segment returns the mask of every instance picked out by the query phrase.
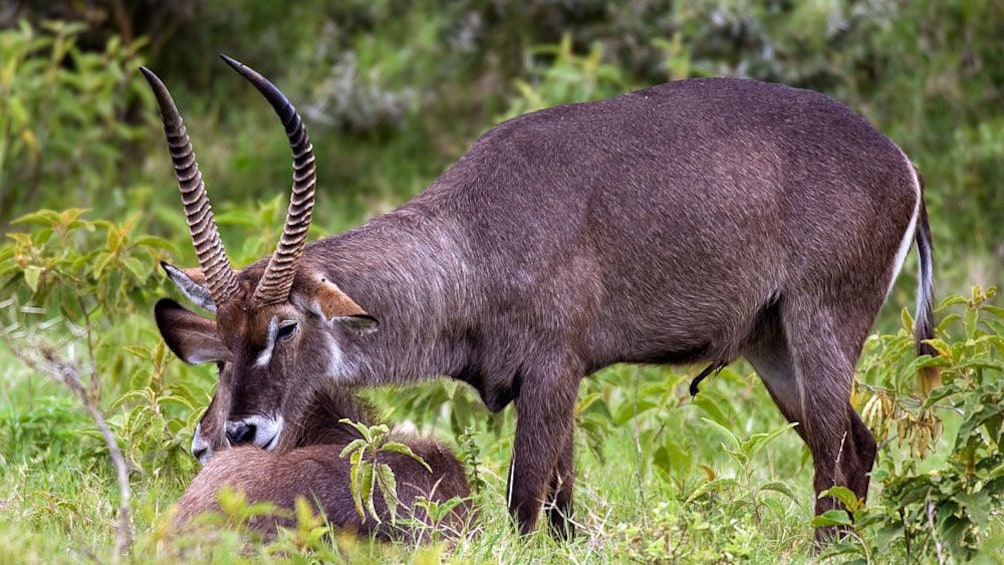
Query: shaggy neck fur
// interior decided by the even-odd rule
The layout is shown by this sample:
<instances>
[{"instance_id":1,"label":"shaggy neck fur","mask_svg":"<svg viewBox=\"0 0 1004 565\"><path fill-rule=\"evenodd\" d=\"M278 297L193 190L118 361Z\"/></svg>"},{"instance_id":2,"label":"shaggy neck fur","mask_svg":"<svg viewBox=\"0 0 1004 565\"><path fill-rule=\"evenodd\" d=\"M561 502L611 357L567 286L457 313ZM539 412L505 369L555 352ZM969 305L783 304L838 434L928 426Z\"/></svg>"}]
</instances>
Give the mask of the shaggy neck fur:
<instances>
[{"instance_id":1,"label":"shaggy neck fur","mask_svg":"<svg viewBox=\"0 0 1004 565\"><path fill-rule=\"evenodd\" d=\"M380 323L378 331L368 335L352 337L342 353L362 382L390 384L457 373L467 362L466 348L457 346L464 338L470 305L482 302L469 295L474 291L463 250L467 248L456 223L421 206L409 206L377 218L359 228L309 246L303 256L303 265L323 272Z\"/></svg>"}]
</instances>

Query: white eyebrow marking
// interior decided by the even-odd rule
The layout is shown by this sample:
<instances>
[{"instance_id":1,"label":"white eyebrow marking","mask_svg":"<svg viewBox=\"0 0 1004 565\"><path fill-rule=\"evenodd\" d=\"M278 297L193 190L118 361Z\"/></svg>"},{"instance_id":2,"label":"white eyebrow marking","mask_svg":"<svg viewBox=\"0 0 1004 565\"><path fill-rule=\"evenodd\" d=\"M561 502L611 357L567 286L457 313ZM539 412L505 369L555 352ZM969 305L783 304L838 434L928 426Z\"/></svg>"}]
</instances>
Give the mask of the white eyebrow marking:
<instances>
[{"instance_id":1,"label":"white eyebrow marking","mask_svg":"<svg viewBox=\"0 0 1004 565\"><path fill-rule=\"evenodd\" d=\"M266 345L262 352L257 357L255 363L255 367L262 367L267 366L271 359L272 353L275 345L278 328L278 322L277 317L274 316L269 320L267 341Z\"/></svg>"}]
</instances>

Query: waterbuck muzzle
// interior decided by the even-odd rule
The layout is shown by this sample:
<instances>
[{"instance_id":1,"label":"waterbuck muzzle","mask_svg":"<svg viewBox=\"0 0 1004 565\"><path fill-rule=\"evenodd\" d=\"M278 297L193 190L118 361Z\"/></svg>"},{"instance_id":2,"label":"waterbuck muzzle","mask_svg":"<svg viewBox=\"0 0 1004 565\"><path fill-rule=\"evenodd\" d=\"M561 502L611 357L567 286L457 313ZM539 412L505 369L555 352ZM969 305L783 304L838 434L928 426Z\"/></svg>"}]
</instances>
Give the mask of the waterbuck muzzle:
<instances>
[{"instance_id":1,"label":"waterbuck muzzle","mask_svg":"<svg viewBox=\"0 0 1004 565\"><path fill-rule=\"evenodd\" d=\"M284 94L260 73L222 54L224 61L259 90L281 120L291 148L293 160L292 191L284 226L274 253L266 259L239 271L233 268L225 250L190 139L176 105L164 83L151 70L141 68L157 100L199 268L183 269L162 263L168 278L193 302L216 315L216 320L201 317L169 299L160 300L154 310L159 330L171 350L187 363L216 363L220 370L218 390L195 432L191 451L205 464L216 450L245 442L271 450L280 446L285 413L291 409L294 414L306 409L299 397L313 396L298 390L296 395L287 395L288 375L299 376L298 389L307 381L321 388L329 377L345 377L352 365L344 354L346 336L373 332L378 322L321 273L300 265L314 206L316 175L314 152L302 119Z\"/></svg>"}]
</instances>

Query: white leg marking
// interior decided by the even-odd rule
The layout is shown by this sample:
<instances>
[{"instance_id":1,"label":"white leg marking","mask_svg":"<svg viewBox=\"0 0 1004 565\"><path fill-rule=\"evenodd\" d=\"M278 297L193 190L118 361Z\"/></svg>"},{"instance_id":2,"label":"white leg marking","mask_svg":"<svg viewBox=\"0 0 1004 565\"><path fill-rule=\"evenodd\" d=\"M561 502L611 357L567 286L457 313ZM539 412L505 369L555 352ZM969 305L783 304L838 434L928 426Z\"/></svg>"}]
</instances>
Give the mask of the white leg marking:
<instances>
[{"instance_id":1,"label":"white leg marking","mask_svg":"<svg viewBox=\"0 0 1004 565\"><path fill-rule=\"evenodd\" d=\"M508 476L507 487L507 506L511 508L512 504L513 482L514 478L515 460L515 453L514 451L510 464Z\"/></svg>"}]
</instances>

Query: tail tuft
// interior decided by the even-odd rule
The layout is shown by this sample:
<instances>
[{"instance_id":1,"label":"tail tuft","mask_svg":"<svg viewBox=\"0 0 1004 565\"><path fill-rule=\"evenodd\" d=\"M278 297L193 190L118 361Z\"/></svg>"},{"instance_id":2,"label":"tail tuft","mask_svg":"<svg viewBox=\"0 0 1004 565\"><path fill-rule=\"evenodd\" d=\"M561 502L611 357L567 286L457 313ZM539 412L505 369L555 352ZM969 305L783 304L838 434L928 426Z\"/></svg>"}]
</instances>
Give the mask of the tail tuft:
<instances>
[{"instance_id":1,"label":"tail tuft","mask_svg":"<svg viewBox=\"0 0 1004 565\"><path fill-rule=\"evenodd\" d=\"M933 307L933 248L930 229L925 205L921 199L916 237L916 241L919 255L919 283L914 328L914 333L918 355L938 356L938 352L935 348L924 341L934 337ZM940 385L940 370L935 367L925 367L920 370L919 379L919 386L922 396L926 397L932 389Z\"/></svg>"}]
</instances>

